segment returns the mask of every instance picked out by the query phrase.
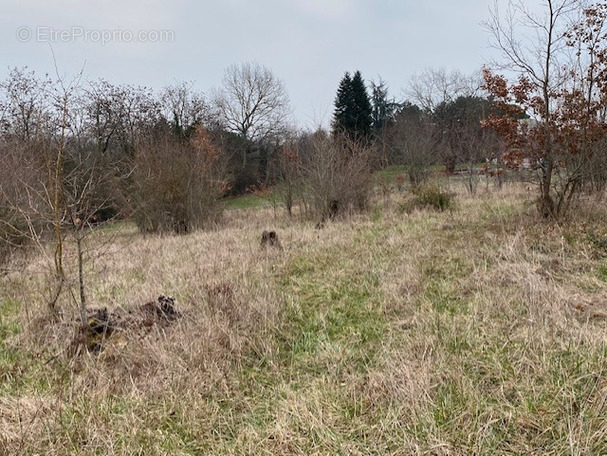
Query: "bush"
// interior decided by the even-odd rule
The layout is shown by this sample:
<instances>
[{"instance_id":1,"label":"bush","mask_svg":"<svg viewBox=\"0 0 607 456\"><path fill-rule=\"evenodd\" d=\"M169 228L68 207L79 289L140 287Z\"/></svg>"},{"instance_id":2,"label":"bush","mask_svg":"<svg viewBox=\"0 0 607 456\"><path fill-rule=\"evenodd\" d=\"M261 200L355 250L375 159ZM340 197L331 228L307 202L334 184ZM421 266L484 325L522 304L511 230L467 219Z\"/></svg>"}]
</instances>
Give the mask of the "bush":
<instances>
[{"instance_id":1,"label":"bush","mask_svg":"<svg viewBox=\"0 0 607 456\"><path fill-rule=\"evenodd\" d=\"M165 130L151 136L148 140L137 147L135 161L136 165L134 174L135 220L140 230L144 232L172 232L183 234L203 227L216 221L221 212L219 201L226 188L223 166L218 150L211 143L204 129L199 128L190 141L175 136Z\"/></svg>"},{"instance_id":2,"label":"bush","mask_svg":"<svg viewBox=\"0 0 607 456\"><path fill-rule=\"evenodd\" d=\"M345 213L367 209L369 195L373 184L371 168L371 162L372 154L370 149L347 139L337 139L329 137L323 133L317 133L310 139L310 143L301 158L302 178L304 184L306 197L315 215L324 218L334 218Z\"/></svg>"},{"instance_id":3,"label":"bush","mask_svg":"<svg viewBox=\"0 0 607 456\"><path fill-rule=\"evenodd\" d=\"M32 141L30 145L14 140L0 141L0 265L8 261L13 251L18 248L27 244L27 241L43 232L50 217L47 205L44 200L45 189L42 183L45 176L38 159L39 151L44 150L43 145Z\"/></svg>"},{"instance_id":4,"label":"bush","mask_svg":"<svg viewBox=\"0 0 607 456\"><path fill-rule=\"evenodd\" d=\"M0 266L6 263L10 258L13 251L17 248L25 244L27 240L27 227L22 220L17 220L14 212L6 208L0 207Z\"/></svg>"},{"instance_id":5,"label":"bush","mask_svg":"<svg viewBox=\"0 0 607 456\"><path fill-rule=\"evenodd\" d=\"M388 131L387 141L392 150L393 162L406 165L408 179L412 187L416 188L425 184L429 179L431 166L437 162L436 150L438 146L437 137L437 126L420 113L412 112L403 112L396 120Z\"/></svg>"},{"instance_id":6,"label":"bush","mask_svg":"<svg viewBox=\"0 0 607 456\"><path fill-rule=\"evenodd\" d=\"M455 194L446 191L436 185L427 185L414 189L414 198L406 202L401 205L401 210L408 213L412 212L414 209L423 208L431 208L440 211L453 210L455 205Z\"/></svg>"}]
</instances>

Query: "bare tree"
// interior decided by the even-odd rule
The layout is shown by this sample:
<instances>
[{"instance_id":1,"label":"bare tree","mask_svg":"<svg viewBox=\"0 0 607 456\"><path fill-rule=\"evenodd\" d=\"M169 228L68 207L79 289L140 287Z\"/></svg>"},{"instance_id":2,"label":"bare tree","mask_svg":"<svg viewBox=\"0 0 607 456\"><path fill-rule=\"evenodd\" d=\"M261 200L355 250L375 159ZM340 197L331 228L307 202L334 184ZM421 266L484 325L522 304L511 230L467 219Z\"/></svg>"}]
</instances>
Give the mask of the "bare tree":
<instances>
[{"instance_id":1,"label":"bare tree","mask_svg":"<svg viewBox=\"0 0 607 456\"><path fill-rule=\"evenodd\" d=\"M106 155L95 146L96 132L86 109L89 99L83 91L80 74L68 81L57 74L57 81L44 84L45 90L42 97L49 104L44 110L44 125L31 124L37 128L23 128L24 123L16 123L12 113L8 118L8 125L19 125L20 129L4 136L0 144L2 155L0 177L0 240L10 245L25 241L36 246L49 264L48 307L55 313L60 296L71 286L66 266L65 244L74 240L77 253L79 307L83 325L86 321L86 298L83 265L86 256L84 238L98 221L99 211L105 207L121 179L118 167L112 166ZM32 83L19 86L27 93L14 95L9 111L16 114L18 120L29 119L19 114L19 100L27 99L29 87L35 86L36 77L32 74L26 79ZM13 80L2 86L14 91L17 86ZM17 72L10 77L21 77ZM29 134L17 134L26 130Z\"/></svg>"},{"instance_id":2,"label":"bare tree","mask_svg":"<svg viewBox=\"0 0 607 456\"><path fill-rule=\"evenodd\" d=\"M457 142L460 146L455 151L457 160L460 165L460 169L467 191L472 194L476 193L477 187L482 173L488 177L494 175L497 179L498 188L502 186L502 175L503 169L499 167L495 167L499 162L499 156L501 152L499 139L492 131L478 127L478 125L464 124L455 130L453 134L457 135Z\"/></svg>"},{"instance_id":3,"label":"bare tree","mask_svg":"<svg viewBox=\"0 0 607 456\"><path fill-rule=\"evenodd\" d=\"M47 75L43 78L37 77L33 71L29 71L25 68L12 68L6 80L0 82L0 90L2 90L3 98L0 102L2 113L2 122L0 126L3 134L16 137L22 141L29 141L48 133L52 106L49 102L49 91L52 86L52 82Z\"/></svg>"},{"instance_id":4,"label":"bare tree","mask_svg":"<svg viewBox=\"0 0 607 456\"><path fill-rule=\"evenodd\" d=\"M407 95L421 107L424 113L430 117L428 120L436 124L435 133L435 138L441 146L441 157L447 172L454 173L460 155L454 147L454 142L461 136L455 127L460 119L445 119L446 115L456 114L453 109L464 100L480 100L481 84L480 72L466 75L457 70L448 71L443 68L438 69L427 69L411 78L409 86L406 91Z\"/></svg>"},{"instance_id":5,"label":"bare tree","mask_svg":"<svg viewBox=\"0 0 607 456\"><path fill-rule=\"evenodd\" d=\"M89 82L87 87L81 90L81 102L86 132L94 142L97 150L101 154L121 159L132 155L137 137L145 126L155 123L159 117L160 106L151 90L144 87L136 87L128 85L116 85L104 80Z\"/></svg>"},{"instance_id":6,"label":"bare tree","mask_svg":"<svg viewBox=\"0 0 607 456\"><path fill-rule=\"evenodd\" d=\"M1 137L0 142L0 265L7 263L14 251L26 244L33 236L36 240L45 227L43 220L33 220L28 216L31 212L38 213L43 212L45 207L40 200L35 199L33 195L40 195L44 193L41 185L44 181L45 172L40 157L35 153L37 148L43 146L43 142L25 143L15 138Z\"/></svg>"},{"instance_id":7,"label":"bare tree","mask_svg":"<svg viewBox=\"0 0 607 456\"><path fill-rule=\"evenodd\" d=\"M457 166L462 164L466 165L466 172L468 179L468 188L473 194L478 176L476 176L475 169L480 161L484 162L489 157L493 158L491 139L496 139L493 133L482 127L482 122L488 117L492 110L492 104L490 100L482 97L460 97L448 103L442 103L435 108L433 118L439 129L439 133L441 157L446 166L446 170L450 173L455 172Z\"/></svg>"},{"instance_id":8,"label":"bare tree","mask_svg":"<svg viewBox=\"0 0 607 456\"><path fill-rule=\"evenodd\" d=\"M193 83L182 82L164 88L160 97L164 117L170 123L175 134L182 136L189 136L195 130L198 125L203 125L209 122L210 118L210 109L202 93L198 92L193 89Z\"/></svg>"},{"instance_id":9,"label":"bare tree","mask_svg":"<svg viewBox=\"0 0 607 456\"><path fill-rule=\"evenodd\" d=\"M49 259L52 266L52 277L48 304L51 311L56 311L56 304L64 288L66 277L64 266L64 248L66 207L65 183L64 178L66 154L69 147L71 126L75 123L70 109L80 82L80 74L68 83L58 76L57 82L51 83L47 78L40 80L32 73L26 74L16 71L11 73L8 80L3 87L8 96L11 115L8 123L13 140L4 145L15 148L13 153L21 154L20 159L34 165L35 172L25 174L19 171L17 180L3 178L0 187L5 206L11 209L8 213L20 217L19 221L9 218L10 228L33 241L46 253L42 240L43 233L48 229L52 234L52 253ZM33 88L37 88L42 91L34 99ZM32 163L29 153L35 158ZM5 226L8 220L2 220ZM30 179L20 180L26 177Z\"/></svg>"},{"instance_id":10,"label":"bare tree","mask_svg":"<svg viewBox=\"0 0 607 456\"><path fill-rule=\"evenodd\" d=\"M246 168L249 157L253 151L252 144L262 142L279 135L283 132L290 114L289 99L283 82L279 79L267 68L256 63L246 63L239 65L232 65L226 70L221 88L215 94L214 103L224 127L242 138L246 145L242 153L242 168Z\"/></svg>"},{"instance_id":11,"label":"bare tree","mask_svg":"<svg viewBox=\"0 0 607 456\"><path fill-rule=\"evenodd\" d=\"M427 115L417 110L409 108L398 115L394 124L390 130L389 140L394 162L406 165L408 177L411 185L417 187L424 183L429 175L429 167L438 162L439 158L437 151L437 127L435 123L431 122Z\"/></svg>"},{"instance_id":12,"label":"bare tree","mask_svg":"<svg viewBox=\"0 0 607 456\"><path fill-rule=\"evenodd\" d=\"M444 68L432 69L434 68L428 68L420 73L414 74L410 80L408 89L405 91L408 98L412 100L422 108L428 112L433 112L438 105L451 102L461 96L474 96L478 94L481 83L480 73L470 75L466 75L458 70L448 71Z\"/></svg>"},{"instance_id":13,"label":"bare tree","mask_svg":"<svg viewBox=\"0 0 607 456\"><path fill-rule=\"evenodd\" d=\"M286 209L289 216L293 216L293 208L301 186L301 169L298 138L292 138L281 148L278 160L278 188L281 194Z\"/></svg>"}]
</instances>

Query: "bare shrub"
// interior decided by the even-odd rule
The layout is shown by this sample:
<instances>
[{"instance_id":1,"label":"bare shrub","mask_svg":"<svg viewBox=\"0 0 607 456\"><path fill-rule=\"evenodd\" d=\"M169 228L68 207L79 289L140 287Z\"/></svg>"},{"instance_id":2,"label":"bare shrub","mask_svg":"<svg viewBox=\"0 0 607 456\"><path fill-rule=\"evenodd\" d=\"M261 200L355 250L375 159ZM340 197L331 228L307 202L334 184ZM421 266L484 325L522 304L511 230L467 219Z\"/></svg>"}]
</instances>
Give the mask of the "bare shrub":
<instances>
[{"instance_id":1,"label":"bare shrub","mask_svg":"<svg viewBox=\"0 0 607 456\"><path fill-rule=\"evenodd\" d=\"M601 137L598 141L594 142L591 147L592 148L590 156L584 169L582 185L589 191L597 194L602 195L607 187L607 155L605 152L607 149L607 137Z\"/></svg>"},{"instance_id":2,"label":"bare shrub","mask_svg":"<svg viewBox=\"0 0 607 456\"><path fill-rule=\"evenodd\" d=\"M407 176L412 187L418 187L428 180L430 173L430 166L438 162L438 154L437 127L420 113L405 111L397 118L397 121L391 128L389 141L393 150L392 154L394 162L407 166Z\"/></svg>"},{"instance_id":3,"label":"bare shrub","mask_svg":"<svg viewBox=\"0 0 607 456\"><path fill-rule=\"evenodd\" d=\"M293 208L300 196L301 180L300 155L298 152L298 145L295 143L291 143L284 146L279 154L278 163L278 189L286 210L290 218L293 214Z\"/></svg>"},{"instance_id":4,"label":"bare shrub","mask_svg":"<svg viewBox=\"0 0 607 456\"><path fill-rule=\"evenodd\" d=\"M34 220L29 216L32 211L39 211L42 202L34 197L40 189L36 184L40 182L40 168L30 150L28 154L26 145L17 141L5 141L0 144L0 266L8 260L12 251L26 243L30 237L31 232L40 232L43 226L39 220Z\"/></svg>"},{"instance_id":5,"label":"bare shrub","mask_svg":"<svg viewBox=\"0 0 607 456\"><path fill-rule=\"evenodd\" d=\"M305 191L314 214L320 216L324 219L332 219L347 212L366 210L368 203L368 199L372 183L371 163L372 155L371 149L355 143L345 138L333 139L321 132L313 136L306 154L301 158L302 174L305 184Z\"/></svg>"},{"instance_id":6,"label":"bare shrub","mask_svg":"<svg viewBox=\"0 0 607 456\"><path fill-rule=\"evenodd\" d=\"M219 202L225 188L223 161L217 148L210 142L206 131L199 126L190 140L177 137L162 127L138 145L136 150L134 179L135 191L135 221L142 232L172 232L183 234L214 222L221 213Z\"/></svg>"}]
</instances>

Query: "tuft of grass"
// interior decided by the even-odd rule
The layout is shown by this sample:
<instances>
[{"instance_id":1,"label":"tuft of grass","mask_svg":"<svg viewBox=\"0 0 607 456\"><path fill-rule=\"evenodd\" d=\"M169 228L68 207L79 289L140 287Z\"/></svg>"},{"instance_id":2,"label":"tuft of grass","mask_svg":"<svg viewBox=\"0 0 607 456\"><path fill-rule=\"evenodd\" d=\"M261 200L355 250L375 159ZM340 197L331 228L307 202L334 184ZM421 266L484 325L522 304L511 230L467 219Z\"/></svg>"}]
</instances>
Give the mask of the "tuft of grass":
<instances>
[{"instance_id":1,"label":"tuft of grass","mask_svg":"<svg viewBox=\"0 0 607 456\"><path fill-rule=\"evenodd\" d=\"M451 211L455 209L455 194L433 183L433 184L424 185L418 188L414 189L412 198L405 199L404 201L399 204L400 211L409 214L416 209L425 209L430 208L441 212L447 210Z\"/></svg>"},{"instance_id":2,"label":"tuft of grass","mask_svg":"<svg viewBox=\"0 0 607 456\"><path fill-rule=\"evenodd\" d=\"M440 211L451 210L454 206L454 194L443 189L435 185L427 185L415 190L415 202L417 206L430 207Z\"/></svg>"}]
</instances>

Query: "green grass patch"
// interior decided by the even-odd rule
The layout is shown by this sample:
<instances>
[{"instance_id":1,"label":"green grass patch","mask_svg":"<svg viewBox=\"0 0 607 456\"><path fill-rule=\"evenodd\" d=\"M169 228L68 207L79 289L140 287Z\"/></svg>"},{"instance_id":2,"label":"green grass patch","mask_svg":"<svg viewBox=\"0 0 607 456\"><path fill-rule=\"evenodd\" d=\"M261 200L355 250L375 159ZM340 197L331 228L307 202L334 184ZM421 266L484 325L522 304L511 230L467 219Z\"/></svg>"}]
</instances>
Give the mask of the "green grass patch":
<instances>
[{"instance_id":1,"label":"green grass patch","mask_svg":"<svg viewBox=\"0 0 607 456\"><path fill-rule=\"evenodd\" d=\"M8 339L20 333L21 329L16 319L19 308L19 303L14 300L8 299L0 302L0 391L16 382L20 381L22 370L19 364L22 354L16 347L11 346L7 343Z\"/></svg>"},{"instance_id":2,"label":"green grass patch","mask_svg":"<svg viewBox=\"0 0 607 456\"><path fill-rule=\"evenodd\" d=\"M21 306L18 301L11 299L6 299L0 303L0 348L6 339L19 333L21 331L17 321L17 315Z\"/></svg>"},{"instance_id":3,"label":"green grass patch","mask_svg":"<svg viewBox=\"0 0 607 456\"><path fill-rule=\"evenodd\" d=\"M387 167L380 170L374 172L373 176L376 182L388 181L391 182L396 183L397 176L401 175L406 177L407 173L407 167L404 165L392 165Z\"/></svg>"},{"instance_id":4,"label":"green grass patch","mask_svg":"<svg viewBox=\"0 0 607 456\"><path fill-rule=\"evenodd\" d=\"M226 210L256 209L266 207L270 205L270 201L269 196L262 196L254 194L249 194L241 196L226 198L222 201Z\"/></svg>"},{"instance_id":5,"label":"green grass patch","mask_svg":"<svg viewBox=\"0 0 607 456\"><path fill-rule=\"evenodd\" d=\"M288 353L296 359L300 356L312 356L311 363L319 360L314 358L320 350L338 347L346 348L348 352L347 356L350 361L358 359L355 365L364 366L373 356L373 344L379 340L384 328L384 322L377 305L378 282L374 272L361 270L353 265L351 261L341 257L339 250L333 250L313 256L296 257L287 267L279 280L284 291L297 297L288 310L285 341L288 345Z\"/></svg>"},{"instance_id":6,"label":"green grass patch","mask_svg":"<svg viewBox=\"0 0 607 456\"><path fill-rule=\"evenodd\" d=\"M388 259L394 254L385 249L374 225L372 229L354 232L347 248L332 246L302 255L296 255L274 272L274 279L280 293L288 297L283 317L283 322L276 335L278 344L277 357L266 363L251 361L240 370L239 384L245 388L247 397L251 400L249 407L240 408L233 398L226 401L230 414L227 432L233 433L226 445L238 438L234 431L240 423L247 423L252 432L270 433L275 425L278 411L284 406L297 407L303 400L309 407L314 402L321 406L332 419L320 428L304 416L291 418L292 424L306 439L300 451L313 454L320 447L333 454L354 438L360 438L361 428L348 430L352 424L363 420L363 399L352 395L349 388L345 386L353 375L364 376L375 363L387 326L381 305L382 298L381 285L378 274L366 261L356 257L351 250L365 240Z\"/></svg>"}]
</instances>

